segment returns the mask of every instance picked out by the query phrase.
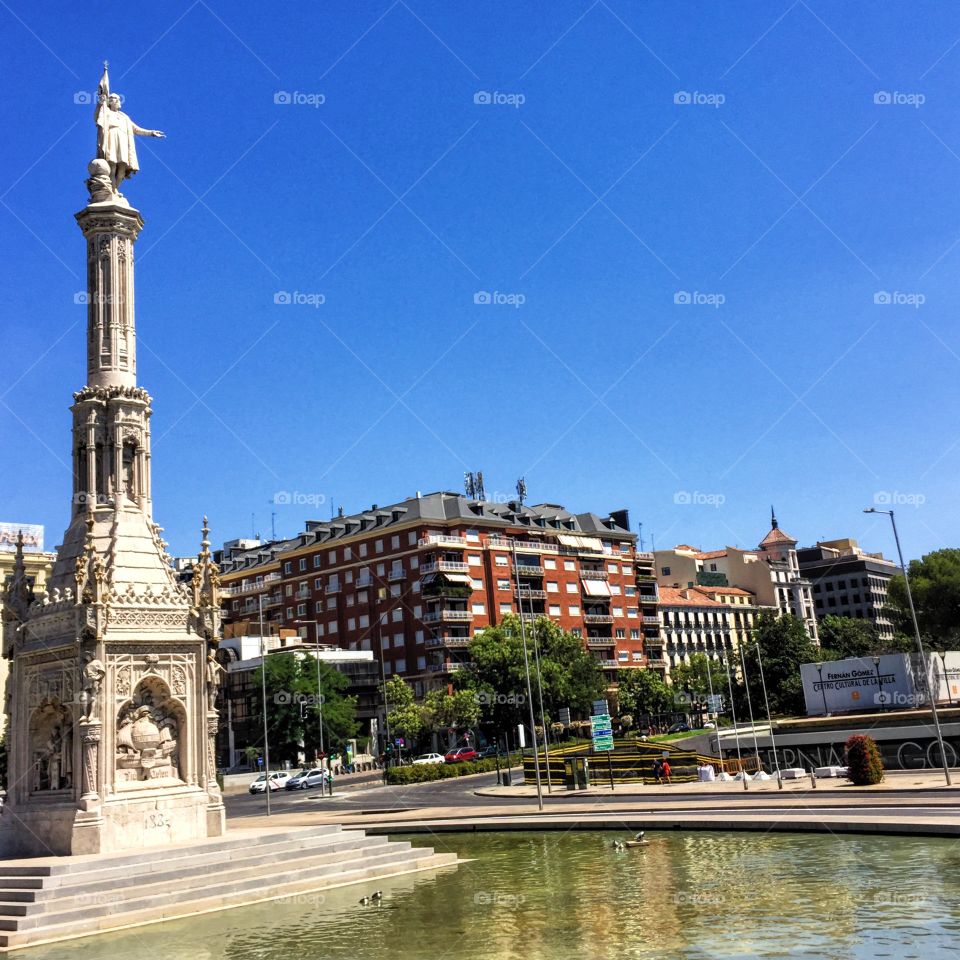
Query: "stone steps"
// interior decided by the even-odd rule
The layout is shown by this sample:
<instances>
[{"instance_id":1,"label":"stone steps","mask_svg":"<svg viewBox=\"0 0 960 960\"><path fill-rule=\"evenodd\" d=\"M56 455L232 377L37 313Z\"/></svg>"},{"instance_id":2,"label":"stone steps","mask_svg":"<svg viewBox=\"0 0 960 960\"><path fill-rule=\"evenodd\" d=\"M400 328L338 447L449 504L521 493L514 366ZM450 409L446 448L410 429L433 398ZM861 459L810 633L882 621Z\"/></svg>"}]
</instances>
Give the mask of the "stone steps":
<instances>
[{"instance_id":1,"label":"stone steps","mask_svg":"<svg viewBox=\"0 0 960 960\"><path fill-rule=\"evenodd\" d=\"M406 873L456 864L456 856L364 834L362 830L341 830L338 826L299 829L221 838L187 847L167 848L117 856L58 858L0 864L0 951L218 910ZM146 859L154 853L156 861Z\"/></svg>"}]
</instances>

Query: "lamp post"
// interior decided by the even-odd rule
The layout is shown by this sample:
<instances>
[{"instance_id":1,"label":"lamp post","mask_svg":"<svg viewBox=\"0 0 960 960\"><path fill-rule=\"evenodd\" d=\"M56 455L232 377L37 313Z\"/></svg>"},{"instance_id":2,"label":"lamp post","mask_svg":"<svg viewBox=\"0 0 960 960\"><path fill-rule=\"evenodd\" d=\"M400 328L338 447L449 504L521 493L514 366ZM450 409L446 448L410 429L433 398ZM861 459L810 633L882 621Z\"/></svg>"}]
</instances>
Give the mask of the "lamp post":
<instances>
[{"instance_id":1,"label":"lamp post","mask_svg":"<svg viewBox=\"0 0 960 960\"><path fill-rule=\"evenodd\" d=\"M528 702L535 770L535 775L539 810L543 811L543 799L537 739L536 733L529 660L526 637L525 622L521 609L520 621ZM517 567L516 543L514 539L512 548L514 572L519 604L519 576Z\"/></svg>"},{"instance_id":2,"label":"lamp post","mask_svg":"<svg viewBox=\"0 0 960 960\"><path fill-rule=\"evenodd\" d=\"M762 772L763 767L759 752L756 729L752 707L752 699L750 693L746 666L744 646L739 644L739 650L745 690L747 698L749 714L750 719L756 758L758 766L758 773Z\"/></svg>"},{"instance_id":3,"label":"lamp post","mask_svg":"<svg viewBox=\"0 0 960 960\"><path fill-rule=\"evenodd\" d=\"M735 739L738 759L739 771L743 776L744 791L748 790L747 778L742 766L742 759L739 735L735 711L732 682L729 665L729 660L725 655L724 660L728 684L730 698L731 716L734 726ZM719 742L719 733L718 735L718 744Z\"/></svg>"},{"instance_id":4,"label":"lamp post","mask_svg":"<svg viewBox=\"0 0 960 960\"><path fill-rule=\"evenodd\" d=\"M768 721L770 737L778 783L778 789L783 789L783 783L780 771L776 744L768 698L763 669L761 653L759 642L755 645L766 711L768 716Z\"/></svg>"},{"instance_id":5,"label":"lamp post","mask_svg":"<svg viewBox=\"0 0 960 960\"><path fill-rule=\"evenodd\" d=\"M863 512L868 513L884 514L890 517L901 569L904 577L907 598L921 667L929 696L932 716L941 753L943 771L947 785L952 785L951 777L944 744L936 703L936 697L931 688L927 667L926 657L924 652L911 590L908 573L904 561L893 510L880 510L872 507L865 508Z\"/></svg>"},{"instance_id":6,"label":"lamp post","mask_svg":"<svg viewBox=\"0 0 960 960\"><path fill-rule=\"evenodd\" d=\"M824 717L830 717L831 715L828 709L822 677L823 663L818 661L815 665L818 672L824 712Z\"/></svg>"},{"instance_id":7,"label":"lamp post","mask_svg":"<svg viewBox=\"0 0 960 960\"><path fill-rule=\"evenodd\" d=\"M878 687L878 699L880 703L882 712L886 712L886 703L885 696L883 692L883 680L880 671L880 656L876 655L872 658L875 668Z\"/></svg>"},{"instance_id":8,"label":"lamp post","mask_svg":"<svg viewBox=\"0 0 960 960\"><path fill-rule=\"evenodd\" d=\"M314 620L294 620L293 622L298 625L304 625L313 624L315 631L316 663L317 683L317 702L319 726L321 766L326 766L326 760L324 742L323 717L323 698L321 684L320 647L320 643L318 621Z\"/></svg>"},{"instance_id":9,"label":"lamp post","mask_svg":"<svg viewBox=\"0 0 960 960\"><path fill-rule=\"evenodd\" d=\"M265 643L262 598L262 594L258 594L261 656L261 665L264 753L264 791L266 799L266 815L271 816L271 800L270 795L271 789L267 710L266 671L266 659L267 655Z\"/></svg>"}]
</instances>

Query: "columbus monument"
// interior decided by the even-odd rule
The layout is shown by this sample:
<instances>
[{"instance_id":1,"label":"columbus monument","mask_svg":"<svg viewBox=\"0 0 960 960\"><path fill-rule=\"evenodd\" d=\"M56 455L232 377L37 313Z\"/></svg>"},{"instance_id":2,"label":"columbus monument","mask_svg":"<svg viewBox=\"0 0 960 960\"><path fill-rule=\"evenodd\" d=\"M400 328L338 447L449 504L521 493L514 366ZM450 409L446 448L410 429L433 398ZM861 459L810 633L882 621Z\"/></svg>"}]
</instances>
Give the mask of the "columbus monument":
<instances>
[{"instance_id":1,"label":"columbus monument","mask_svg":"<svg viewBox=\"0 0 960 960\"><path fill-rule=\"evenodd\" d=\"M71 449L73 472L71 519L44 594L34 594L25 573L21 546L4 602L3 651L11 666L4 704L8 717L8 782L6 806L0 819L0 852L6 856L103 853L186 842L223 834L224 810L215 770L216 696L220 670L213 657L219 631L218 571L210 555L206 518L192 583L178 582L152 510L150 421L152 399L137 382L133 250L144 221L119 190L138 169L135 136L163 137L162 132L140 128L120 110L121 98L111 93L105 64L96 106L97 154L88 166L89 203L75 217L87 243L87 380L73 396Z\"/></svg>"}]
</instances>

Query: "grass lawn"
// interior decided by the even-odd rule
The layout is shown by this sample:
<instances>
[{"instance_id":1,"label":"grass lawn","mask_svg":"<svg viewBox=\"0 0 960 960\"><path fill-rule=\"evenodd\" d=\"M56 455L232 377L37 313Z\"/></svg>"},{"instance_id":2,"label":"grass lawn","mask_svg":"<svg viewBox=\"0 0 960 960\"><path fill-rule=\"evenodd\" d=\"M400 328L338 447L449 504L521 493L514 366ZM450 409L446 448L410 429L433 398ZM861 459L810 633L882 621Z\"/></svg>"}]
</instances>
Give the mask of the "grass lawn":
<instances>
[{"instance_id":1,"label":"grass lawn","mask_svg":"<svg viewBox=\"0 0 960 960\"><path fill-rule=\"evenodd\" d=\"M693 729L688 732L684 732L672 734L656 735L648 738L648 742L659 742L664 743L673 742L700 735L715 732L710 728Z\"/></svg>"}]
</instances>

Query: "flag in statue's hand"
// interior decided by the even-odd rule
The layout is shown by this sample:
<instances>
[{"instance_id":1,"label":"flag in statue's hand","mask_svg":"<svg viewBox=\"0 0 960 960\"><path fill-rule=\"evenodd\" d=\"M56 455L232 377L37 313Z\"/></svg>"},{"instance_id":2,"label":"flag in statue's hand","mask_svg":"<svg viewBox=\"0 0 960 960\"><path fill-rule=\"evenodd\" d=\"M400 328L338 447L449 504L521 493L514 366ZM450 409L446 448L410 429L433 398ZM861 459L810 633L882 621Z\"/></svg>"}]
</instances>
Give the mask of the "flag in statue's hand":
<instances>
[{"instance_id":1,"label":"flag in statue's hand","mask_svg":"<svg viewBox=\"0 0 960 960\"><path fill-rule=\"evenodd\" d=\"M98 92L98 100L108 98L110 91L109 87L108 68L108 64L105 60L103 74L99 83Z\"/></svg>"}]
</instances>

